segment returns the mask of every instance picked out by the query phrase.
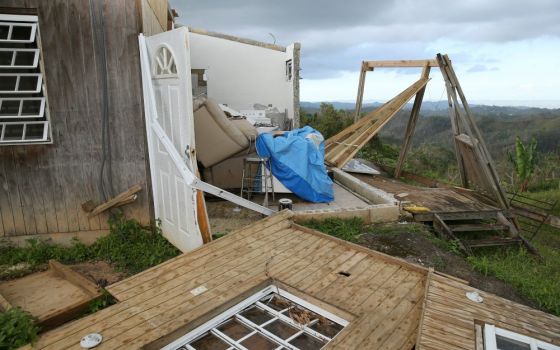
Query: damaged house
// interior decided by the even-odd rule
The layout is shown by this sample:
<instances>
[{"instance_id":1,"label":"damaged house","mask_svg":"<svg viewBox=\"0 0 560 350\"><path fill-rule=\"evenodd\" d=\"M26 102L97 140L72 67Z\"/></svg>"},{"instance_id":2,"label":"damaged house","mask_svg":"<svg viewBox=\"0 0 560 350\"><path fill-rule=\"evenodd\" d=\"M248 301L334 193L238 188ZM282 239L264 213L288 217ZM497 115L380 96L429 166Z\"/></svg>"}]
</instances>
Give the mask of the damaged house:
<instances>
[{"instance_id":1,"label":"damaged house","mask_svg":"<svg viewBox=\"0 0 560 350\"><path fill-rule=\"evenodd\" d=\"M359 148L415 95L419 109L430 66L451 67L446 56L425 60L391 63L425 68L420 79L394 99L327 141L308 130L299 139L299 74L299 43L285 47L186 27L175 27L175 13L161 0L113 1L61 1L7 0L0 7L0 236L17 244L33 236L63 242L75 237L87 243L107 233L109 210L116 209L145 225L158 219L165 237L184 254L106 288L118 303L45 332L28 349L311 349L532 349L557 350L560 346L560 319L470 287L466 281L328 236L297 224L302 218L361 217L366 222L397 220L405 200L388 187L370 185L346 168ZM291 158L293 169L308 166L313 156L326 155L317 166L327 179L306 182L310 197L321 193L323 183L329 183L329 200L302 200L300 177L295 186L280 175L286 170L274 163L280 158L279 146L301 147L303 141L310 157ZM264 219L213 241L206 201L211 196L262 214ZM454 94L459 86L455 80L448 83L453 115L458 124L454 134L462 160L477 162L487 154L478 145L481 140ZM500 190L489 177L491 165L478 163L479 171L465 164L465 187L471 182L488 186L499 200ZM453 217L461 208L452 214L435 211L417 213L417 220L433 222L444 235L454 235ZM499 202L488 210L507 228L510 218L504 216ZM391 62L363 63L362 81L366 72ZM0 295L0 308L11 304ZM361 172L376 171L358 164ZM279 210L279 203L292 210ZM280 144L295 136L293 143ZM455 76L450 67L446 76Z\"/></svg>"}]
</instances>

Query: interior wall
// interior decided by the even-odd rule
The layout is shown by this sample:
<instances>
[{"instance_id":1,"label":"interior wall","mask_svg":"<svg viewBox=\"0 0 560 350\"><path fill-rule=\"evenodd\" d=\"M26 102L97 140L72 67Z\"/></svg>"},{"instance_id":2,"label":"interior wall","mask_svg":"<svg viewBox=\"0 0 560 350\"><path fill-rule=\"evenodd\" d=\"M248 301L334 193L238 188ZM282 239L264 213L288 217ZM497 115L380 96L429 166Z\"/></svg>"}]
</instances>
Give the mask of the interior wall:
<instances>
[{"instance_id":1,"label":"interior wall","mask_svg":"<svg viewBox=\"0 0 560 350\"><path fill-rule=\"evenodd\" d=\"M293 59L294 47L293 43L284 51L267 48L232 40L190 32L190 39L191 64L193 69L207 69L208 98L213 98L216 102L226 104L230 107L239 110L253 109L253 104L258 103L266 106L270 104L281 112L286 111L289 119L294 119L294 86L293 79L297 79L298 75L294 72L290 81L286 75L286 60Z\"/></svg>"},{"instance_id":2,"label":"interior wall","mask_svg":"<svg viewBox=\"0 0 560 350\"><path fill-rule=\"evenodd\" d=\"M106 45L109 109L108 115L114 189L117 194L140 182L143 186L136 201L121 208L127 216L147 225L151 218L150 212L151 194L147 183L149 179L146 152L146 144L137 38L141 28L141 21L139 1L94 0L93 5L98 21L103 13L104 27L94 24L90 2L86 0L2 0L0 7L35 10L38 14L50 114L53 141L51 145L0 146L0 237L41 235L59 233L89 233L108 230L107 213L89 218L80 205L89 199L98 204L103 201L98 185L102 158L102 73L98 70L100 56L94 45L94 33L100 34L104 28Z\"/></svg>"}]
</instances>

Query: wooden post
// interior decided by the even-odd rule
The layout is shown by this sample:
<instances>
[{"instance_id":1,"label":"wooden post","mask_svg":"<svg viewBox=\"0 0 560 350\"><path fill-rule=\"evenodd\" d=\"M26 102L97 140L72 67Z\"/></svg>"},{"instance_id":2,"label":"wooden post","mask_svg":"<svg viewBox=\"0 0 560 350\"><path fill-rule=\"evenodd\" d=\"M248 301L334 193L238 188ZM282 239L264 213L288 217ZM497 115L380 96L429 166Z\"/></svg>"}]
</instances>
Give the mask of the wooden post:
<instances>
[{"instance_id":1,"label":"wooden post","mask_svg":"<svg viewBox=\"0 0 560 350\"><path fill-rule=\"evenodd\" d=\"M440 65L440 69L446 82L446 86L448 89L448 95L453 100L448 103L455 105L455 113L465 127L468 135L475 146L474 151L482 167L483 174L491 185L499 205L505 209L509 208L509 203L501 186L499 180L494 164L484 142L481 134L473 118L467 101L452 67L448 57L438 54L437 58ZM458 108L459 104L457 94L461 100L463 111Z\"/></svg>"},{"instance_id":2,"label":"wooden post","mask_svg":"<svg viewBox=\"0 0 560 350\"><path fill-rule=\"evenodd\" d=\"M356 122L360 117L360 116L362 105L364 90L365 83L366 73L369 70L373 71L373 68L368 68L368 66L365 61L363 61L361 67L359 82L355 111L354 122Z\"/></svg>"},{"instance_id":3,"label":"wooden post","mask_svg":"<svg viewBox=\"0 0 560 350\"><path fill-rule=\"evenodd\" d=\"M401 173L403 164L406 157L417 122L426 87L425 85L416 95L407 127L397 163L395 168L394 177L399 178ZM429 78L430 68L429 64L426 64L422 71L421 78L427 79Z\"/></svg>"}]
</instances>

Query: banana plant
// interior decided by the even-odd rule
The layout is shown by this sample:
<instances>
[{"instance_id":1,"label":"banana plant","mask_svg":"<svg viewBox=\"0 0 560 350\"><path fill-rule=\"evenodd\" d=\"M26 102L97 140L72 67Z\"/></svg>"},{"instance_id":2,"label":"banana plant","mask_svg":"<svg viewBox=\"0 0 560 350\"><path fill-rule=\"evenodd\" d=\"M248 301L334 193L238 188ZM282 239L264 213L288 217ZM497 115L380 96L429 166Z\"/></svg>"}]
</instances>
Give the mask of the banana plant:
<instances>
[{"instance_id":1,"label":"banana plant","mask_svg":"<svg viewBox=\"0 0 560 350\"><path fill-rule=\"evenodd\" d=\"M522 193L527 191L529 182L534 174L536 163L536 152L537 142L534 138L526 146L517 135L515 145L515 158L508 150L508 158L513 165L519 182L519 189Z\"/></svg>"}]
</instances>

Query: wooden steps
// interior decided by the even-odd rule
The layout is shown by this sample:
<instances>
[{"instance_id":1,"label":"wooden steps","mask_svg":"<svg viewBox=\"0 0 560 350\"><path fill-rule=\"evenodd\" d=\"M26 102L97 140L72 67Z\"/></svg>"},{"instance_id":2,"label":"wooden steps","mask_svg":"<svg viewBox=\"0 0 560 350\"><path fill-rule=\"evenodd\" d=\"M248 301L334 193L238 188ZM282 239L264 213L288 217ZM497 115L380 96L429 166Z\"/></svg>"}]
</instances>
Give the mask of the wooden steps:
<instances>
[{"instance_id":1,"label":"wooden steps","mask_svg":"<svg viewBox=\"0 0 560 350\"><path fill-rule=\"evenodd\" d=\"M473 255L473 249L478 248L498 246L508 246L518 244L525 244L525 241L520 237L514 224L499 210L491 211L452 213L433 213L433 226L435 230L441 237L458 242L459 246L466 254Z\"/></svg>"},{"instance_id":2,"label":"wooden steps","mask_svg":"<svg viewBox=\"0 0 560 350\"><path fill-rule=\"evenodd\" d=\"M460 225L449 225L450 229L454 232L474 232L493 231L502 232L509 231L509 227L507 225L499 224L462 224Z\"/></svg>"}]
</instances>

